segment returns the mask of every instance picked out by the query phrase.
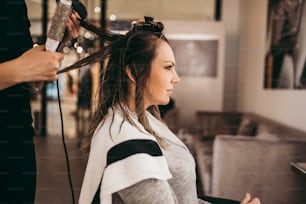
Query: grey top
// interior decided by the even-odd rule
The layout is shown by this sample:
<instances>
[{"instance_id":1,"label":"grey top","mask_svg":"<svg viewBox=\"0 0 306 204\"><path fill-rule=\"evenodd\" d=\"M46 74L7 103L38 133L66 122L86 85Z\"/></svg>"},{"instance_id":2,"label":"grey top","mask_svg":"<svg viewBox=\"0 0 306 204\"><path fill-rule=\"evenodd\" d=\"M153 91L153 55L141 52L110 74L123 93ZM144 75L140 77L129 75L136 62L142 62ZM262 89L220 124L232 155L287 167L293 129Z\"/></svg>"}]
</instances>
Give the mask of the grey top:
<instances>
[{"instance_id":1,"label":"grey top","mask_svg":"<svg viewBox=\"0 0 306 204\"><path fill-rule=\"evenodd\" d=\"M138 121L136 114L131 113L134 124L124 121L120 110L115 108L109 110L108 116L95 133L92 139L91 148L84 178L80 195L79 203L86 204L91 202L97 189L100 184L99 197L102 204L110 203L115 204L204 204L206 203L198 200L196 190L196 184L195 161L185 144L175 135L171 132L167 126L149 113L147 114L150 125L157 135L163 138L168 145L164 148L160 148L154 136L148 133Z\"/></svg>"},{"instance_id":2,"label":"grey top","mask_svg":"<svg viewBox=\"0 0 306 204\"><path fill-rule=\"evenodd\" d=\"M169 145L166 149L162 149L164 155L166 159L171 173L174 177L167 181L154 179L150 179L144 180L118 192L113 195L113 203L116 204L185 204L209 204L209 202L202 201L197 198L196 186L196 182L195 163L194 159L189 151L186 146L182 143L181 145L167 141Z\"/></svg>"}]
</instances>

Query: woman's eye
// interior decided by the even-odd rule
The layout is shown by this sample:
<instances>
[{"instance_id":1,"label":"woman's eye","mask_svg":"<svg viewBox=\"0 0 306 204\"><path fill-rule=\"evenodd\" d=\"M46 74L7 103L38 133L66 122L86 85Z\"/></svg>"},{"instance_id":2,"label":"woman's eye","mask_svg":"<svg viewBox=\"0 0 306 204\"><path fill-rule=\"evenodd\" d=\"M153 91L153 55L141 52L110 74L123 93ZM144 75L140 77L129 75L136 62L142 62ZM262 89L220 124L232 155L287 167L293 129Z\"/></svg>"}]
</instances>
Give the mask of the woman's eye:
<instances>
[{"instance_id":1,"label":"woman's eye","mask_svg":"<svg viewBox=\"0 0 306 204\"><path fill-rule=\"evenodd\" d=\"M169 66L164 67L169 70L172 69L173 66L171 65Z\"/></svg>"}]
</instances>

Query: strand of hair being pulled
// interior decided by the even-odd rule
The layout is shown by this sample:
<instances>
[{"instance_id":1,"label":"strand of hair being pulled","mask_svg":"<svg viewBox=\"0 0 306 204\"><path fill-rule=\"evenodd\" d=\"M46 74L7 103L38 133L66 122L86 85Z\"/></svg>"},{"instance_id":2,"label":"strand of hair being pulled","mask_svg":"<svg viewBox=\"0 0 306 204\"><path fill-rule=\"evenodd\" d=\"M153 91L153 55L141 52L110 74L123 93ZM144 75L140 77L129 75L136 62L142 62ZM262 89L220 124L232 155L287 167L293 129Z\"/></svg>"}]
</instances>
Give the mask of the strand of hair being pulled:
<instances>
[{"instance_id":1,"label":"strand of hair being pulled","mask_svg":"<svg viewBox=\"0 0 306 204\"><path fill-rule=\"evenodd\" d=\"M107 45L104 50L99 50L88 56L71 65L60 70L56 73L58 74L70 71L75 69L79 69L91 63L95 63L96 62L105 60L111 53L111 50L107 49ZM111 42L114 44L118 43L118 44L122 43L120 39L121 39L125 36L124 35L115 33L113 33L102 28L102 29L79 18L78 20L80 20L80 25L86 29L94 33L107 42ZM159 22L153 22L153 18L145 16L145 21L143 22L139 22L132 24L132 26L131 30L134 31L147 31L151 32L160 37L164 34L161 32L163 29L163 24Z\"/></svg>"},{"instance_id":2,"label":"strand of hair being pulled","mask_svg":"<svg viewBox=\"0 0 306 204\"><path fill-rule=\"evenodd\" d=\"M71 65L62 69L57 72L58 74L66 72L83 67L91 63L94 63L103 60L105 60L109 54L110 53L106 53L102 50L99 50ZM122 35L111 33L110 31L104 30L100 28L81 19L77 19L80 20L80 25L86 29L94 33L100 37L101 38L108 42L116 41L122 37Z\"/></svg>"}]
</instances>

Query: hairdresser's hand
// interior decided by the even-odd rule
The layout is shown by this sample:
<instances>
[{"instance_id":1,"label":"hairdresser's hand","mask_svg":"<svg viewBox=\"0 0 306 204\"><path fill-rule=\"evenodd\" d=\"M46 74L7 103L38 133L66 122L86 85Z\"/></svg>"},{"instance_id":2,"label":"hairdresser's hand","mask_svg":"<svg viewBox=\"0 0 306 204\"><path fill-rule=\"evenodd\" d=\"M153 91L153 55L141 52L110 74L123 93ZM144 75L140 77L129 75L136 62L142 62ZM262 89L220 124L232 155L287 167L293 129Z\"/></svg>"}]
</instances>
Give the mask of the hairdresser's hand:
<instances>
[{"instance_id":1,"label":"hairdresser's hand","mask_svg":"<svg viewBox=\"0 0 306 204\"><path fill-rule=\"evenodd\" d=\"M41 81L50 81L57 80L58 78L57 72L60 66L61 61L63 58L63 54L56 52L45 51L45 46L41 45L33 48L29 50L15 60L18 72L20 76L20 82Z\"/></svg>"},{"instance_id":2,"label":"hairdresser's hand","mask_svg":"<svg viewBox=\"0 0 306 204\"><path fill-rule=\"evenodd\" d=\"M66 25L67 26L68 34L67 38L65 40L69 41L70 40L79 37L81 30L80 21L78 20L80 17L76 11L72 11L72 13L69 18Z\"/></svg>"},{"instance_id":3,"label":"hairdresser's hand","mask_svg":"<svg viewBox=\"0 0 306 204\"><path fill-rule=\"evenodd\" d=\"M250 193L246 193L245 197L244 198L240 203L241 204L260 204L260 200L256 197L252 198L251 197Z\"/></svg>"}]
</instances>

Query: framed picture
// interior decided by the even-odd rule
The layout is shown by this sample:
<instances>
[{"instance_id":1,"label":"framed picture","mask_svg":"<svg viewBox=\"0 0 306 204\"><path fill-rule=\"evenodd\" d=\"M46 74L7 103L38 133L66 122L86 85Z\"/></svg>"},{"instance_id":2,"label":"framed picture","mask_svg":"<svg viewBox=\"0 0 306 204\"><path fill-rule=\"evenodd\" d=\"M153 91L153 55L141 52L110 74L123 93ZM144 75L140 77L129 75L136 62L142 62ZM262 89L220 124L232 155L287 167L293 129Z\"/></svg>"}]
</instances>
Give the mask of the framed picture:
<instances>
[{"instance_id":1,"label":"framed picture","mask_svg":"<svg viewBox=\"0 0 306 204\"><path fill-rule=\"evenodd\" d=\"M176 69L179 75L179 76L200 77L216 77L217 75L218 38L216 36L201 34L174 34L172 35L168 35L168 40L174 51L176 58Z\"/></svg>"},{"instance_id":2,"label":"framed picture","mask_svg":"<svg viewBox=\"0 0 306 204\"><path fill-rule=\"evenodd\" d=\"M306 0L268 0L267 36L267 47L265 61L264 84L264 88L273 89L279 88L286 89L306 89L306 8Z\"/></svg>"}]
</instances>

